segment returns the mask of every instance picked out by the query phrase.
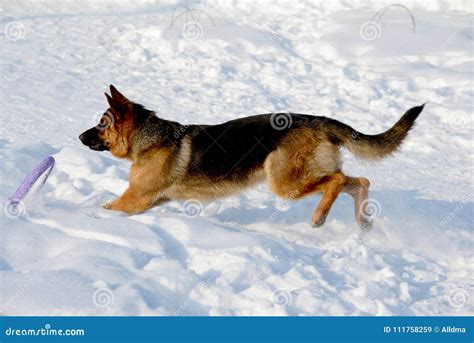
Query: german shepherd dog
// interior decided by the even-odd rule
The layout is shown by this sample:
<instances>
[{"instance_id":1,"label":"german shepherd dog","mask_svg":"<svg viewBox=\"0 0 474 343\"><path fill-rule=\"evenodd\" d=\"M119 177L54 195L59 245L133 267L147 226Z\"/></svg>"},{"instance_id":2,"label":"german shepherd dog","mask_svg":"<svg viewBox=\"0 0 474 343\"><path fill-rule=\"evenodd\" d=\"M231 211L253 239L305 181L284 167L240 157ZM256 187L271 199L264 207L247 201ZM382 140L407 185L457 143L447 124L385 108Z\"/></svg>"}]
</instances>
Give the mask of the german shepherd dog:
<instances>
[{"instance_id":1,"label":"german shepherd dog","mask_svg":"<svg viewBox=\"0 0 474 343\"><path fill-rule=\"evenodd\" d=\"M266 180L271 191L284 199L294 200L322 191L322 196L312 216L311 223L315 228L323 225L333 203L341 192L346 192L354 199L356 220L363 231L372 228L371 216L365 214L368 198L369 181L365 178L347 176L341 170L340 147L344 147L361 159L376 160L388 156L397 150L425 105L412 108L405 113L392 128L382 134L366 135L339 121L324 117L301 114L275 113L257 115L233 120L217 125L185 125L157 117L155 113L128 99L111 84L110 95L105 93L109 106L98 125L82 133L79 137L83 144L94 150L111 152L114 156L130 160L132 164L129 176L129 187L120 197L104 205L106 209L126 212L130 215L137 214L170 200L198 199L204 201L230 195Z\"/></svg>"}]
</instances>

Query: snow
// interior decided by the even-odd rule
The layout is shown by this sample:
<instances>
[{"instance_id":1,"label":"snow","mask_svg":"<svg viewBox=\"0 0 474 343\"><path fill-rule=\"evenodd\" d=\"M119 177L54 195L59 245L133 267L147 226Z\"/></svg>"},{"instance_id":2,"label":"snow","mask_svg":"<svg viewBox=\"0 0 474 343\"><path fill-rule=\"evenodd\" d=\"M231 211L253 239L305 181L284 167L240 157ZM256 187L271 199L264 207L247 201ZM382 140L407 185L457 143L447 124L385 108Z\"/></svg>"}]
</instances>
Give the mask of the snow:
<instances>
[{"instance_id":1,"label":"snow","mask_svg":"<svg viewBox=\"0 0 474 343\"><path fill-rule=\"evenodd\" d=\"M376 40L362 33L360 28L380 9L392 3L379 1L255 2L216 0L187 3L188 17L183 3L154 1L84 2L1 1L1 12L1 132L0 147L1 165L0 314L7 315L473 315L473 257L472 40L472 3L465 1L404 1L416 21L415 33L407 10L392 6L380 19ZM173 202L132 217L102 209L101 204L119 195L127 186L128 163L105 153L94 152L79 143L78 134L95 124L106 105L103 93L111 82L132 99L157 112L159 116L184 123L216 123L253 114L283 111L331 116L367 133L378 133L388 128L410 107L429 102L398 155L370 165L344 152L344 170L351 175L369 177L375 215L375 229L364 235L354 221L352 200L341 194L322 229L312 229L308 224L319 196L292 202L277 199L264 185L212 203ZM18 217L8 211L8 198L27 174L47 155L55 156L56 166L43 188L24 202L24 212Z\"/></svg>"}]
</instances>

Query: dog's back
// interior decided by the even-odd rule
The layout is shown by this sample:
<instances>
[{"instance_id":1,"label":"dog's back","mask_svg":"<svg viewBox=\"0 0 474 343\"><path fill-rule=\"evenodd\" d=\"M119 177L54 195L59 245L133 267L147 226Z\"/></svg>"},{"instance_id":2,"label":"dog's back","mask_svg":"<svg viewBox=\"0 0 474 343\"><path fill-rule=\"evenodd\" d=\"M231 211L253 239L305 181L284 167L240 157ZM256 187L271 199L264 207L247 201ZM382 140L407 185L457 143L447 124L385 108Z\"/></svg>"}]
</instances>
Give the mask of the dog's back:
<instances>
[{"instance_id":1,"label":"dog's back","mask_svg":"<svg viewBox=\"0 0 474 343\"><path fill-rule=\"evenodd\" d=\"M203 173L212 180L229 179L236 180L245 179L247 174L262 168L267 156L278 147L285 138L297 129L306 126L313 126L321 118L307 115L291 114L282 114L291 118L291 123L284 127L278 128L272 119L281 114L263 114L229 121L222 124L209 126L191 126L188 134L191 139L193 152L190 162L188 171L191 176Z\"/></svg>"}]
</instances>

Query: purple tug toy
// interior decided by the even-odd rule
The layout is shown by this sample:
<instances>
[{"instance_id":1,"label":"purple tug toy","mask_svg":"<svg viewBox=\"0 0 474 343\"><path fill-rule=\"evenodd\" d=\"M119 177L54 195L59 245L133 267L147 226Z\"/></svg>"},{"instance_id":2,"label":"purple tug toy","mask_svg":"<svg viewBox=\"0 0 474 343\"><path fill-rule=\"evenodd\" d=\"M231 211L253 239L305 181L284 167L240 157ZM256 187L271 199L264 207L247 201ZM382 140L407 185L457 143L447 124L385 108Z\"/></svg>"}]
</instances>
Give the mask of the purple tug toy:
<instances>
[{"instance_id":1,"label":"purple tug toy","mask_svg":"<svg viewBox=\"0 0 474 343\"><path fill-rule=\"evenodd\" d=\"M38 187L38 190L43 186L50 174L53 168L55 163L55 159L51 156L47 156L41 163L37 165L34 169L23 181L12 196L9 199L11 205L15 206L19 204L25 197L29 191L40 177L44 174L44 177Z\"/></svg>"}]
</instances>

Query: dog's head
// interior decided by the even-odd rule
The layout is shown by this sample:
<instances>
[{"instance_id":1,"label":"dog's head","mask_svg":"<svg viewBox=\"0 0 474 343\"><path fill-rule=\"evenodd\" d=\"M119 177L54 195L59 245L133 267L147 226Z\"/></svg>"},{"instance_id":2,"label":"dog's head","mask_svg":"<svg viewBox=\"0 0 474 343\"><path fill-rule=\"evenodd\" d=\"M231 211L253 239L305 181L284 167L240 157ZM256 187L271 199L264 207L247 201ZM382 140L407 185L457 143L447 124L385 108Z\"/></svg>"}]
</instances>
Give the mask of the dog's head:
<instances>
[{"instance_id":1,"label":"dog's head","mask_svg":"<svg viewBox=\"0 0 474 343\"><path fill-rule=\"evenodd\" d=\"M108 103L110 107L105 111L97 125L82 133L79 137L80 141L91 149L98 151L109 151L114 155L118 157L126 157L130 151L132 138L139 129L144 120L146 120L148 116L153 115L153 112L145 110L142 106L131 101L122 94L112 85L110 85L110 91L111 95L105 93Z\"/></svg>"}]
</instances>

